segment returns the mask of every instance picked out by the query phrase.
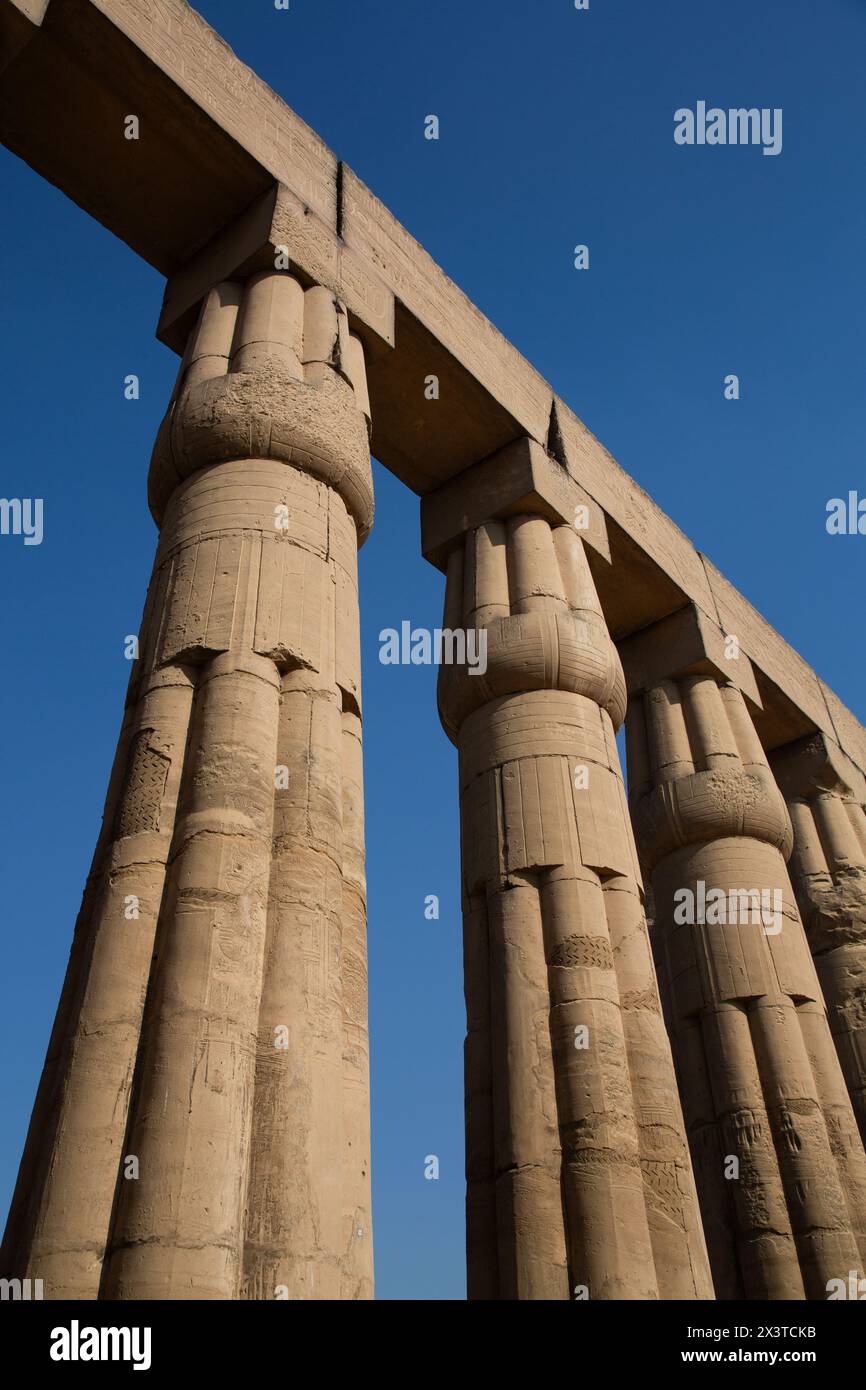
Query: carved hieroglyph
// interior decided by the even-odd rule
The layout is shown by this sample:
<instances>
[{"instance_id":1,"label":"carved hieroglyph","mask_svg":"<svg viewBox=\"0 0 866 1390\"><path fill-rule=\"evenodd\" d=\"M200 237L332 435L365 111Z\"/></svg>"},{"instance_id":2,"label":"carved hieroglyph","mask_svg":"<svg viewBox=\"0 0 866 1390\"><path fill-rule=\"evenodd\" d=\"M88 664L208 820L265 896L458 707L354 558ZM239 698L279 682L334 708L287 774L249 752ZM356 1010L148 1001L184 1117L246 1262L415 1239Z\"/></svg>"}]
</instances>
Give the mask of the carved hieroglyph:
<instances>
[{"instance_id":1,"label":"carved hieroglyph","mask_svg":"<svg viewBox=\"0 0 866 1390\"><path fill-rule=\"evenodd\" d=\"M828 1281L862 1269L866 1243L866 1162L828 1026L823 1001L784 862L791 847L791 824L741 691L709 674L661 682L633 699L628 718L629 780L635 832L643 863L652 874L657 958L670 1014L675 1054L717 1298L827 1298ZM764 894L760 916L751 894Z\"/></svg>"},{"instance_id":2,"label":"carved hieroglyph","mask_svg":"<svg viewBox=\"0 0 866 1390\"><path fill-rule=\"evenodd\" d=\"M718 662L727 634L737 634L741 687L769 750L815 733L855 768L847 790L822 782L785 790L794 824L793 875L835 1042L854 1107L863 1107L866 732L833 693L613 460L551 387L443 272L384 206L184 0L0 0L0 140L168 277L161 341L186 354L149 478L162 533L99 842L77 929L1 1257L8 1276L42 1278L48 1296L364 1297L371 1291L363 834L356 550L371 522L368 385L379 460L427 503L424 554L449 568L449 622L479 627L489 639L488 670L442 672L442 717L460 752L469 1037L467 1041L469 1271L472 1296L704 1297L710 1291L613 730L623 713L623 680L608 629L620 644L630 689L647 690L630 721L641 844L657 888L660 984L670 1018L719 1293L824 1297L827 1273L848 1280L863 1224L861 1151L782 859L792 835L741 698L711 682L663 683ZM671 908L678 887L764 889L781 894L783 931L679 929ZM634 683L624 645L663 669ZM290 255L293 275L253 274ZM122 139L127 112L135 111L142 138ZM584 511L583 544L564 523Z\"/></svg>"},{"instance_id":3,"label":"carved hieroglyph","mask_svg":"<svg viewBox=\"0 0 866 1390\"><path fill-rule=\"evenodd\" d=\"M866 809L862 803L863 781L856 768L819 733L778 750L770 761L786 797L794 835L790 872L827 1009L830 1025L862 1138L866 1141Z\"/></svg>"},{"instance_id":4,"label":"carved hieroglyph","mask_svg":"<svg viewBox=\"0 0 866 1390\"><path fill-rule=\"evenodd\" d=\"M4 1274L40 1277L50 1298L360 1298L372 1295L369 1169L369 1113L357 546L371 528L373 507L363 349L330 291L267 272L244 284L224 282L207 295L152 457L149 497L161 534L102 832L85 897L3 1249Z\"/></svg>"},{"instance_id":5,"label":"carved hieroglyph","mask_svg":"<svg viewBox=\"0 0 866 1390\"><path fill-rule=\"evenodd\" d=\"M836 1045L864 1143L866 1139L866 814L863 807L844 794L830 792L813 798L788 803L794 829L794 850L791 862L792 878L821 984Z\"/></svg>"},{"instance_id":6,"label":"carved hieroglyph","mask_svg":"<svg viewBox=\"0 0 866 1390\"><path fill-rule=\"evenodd\" d=\"M444 664L440 679L440 713L459 750L466 993L467 1240L470 1297L507 1299L630 1298L707 1298L712 1292L670 1052L662 1021L615 738L626 705L622 669L602 617L582 542L574 529L532 514L475 526L452 551L447 568L445 627L486 632L488 665L484 675Z\"/></svg>"}]
</instances>

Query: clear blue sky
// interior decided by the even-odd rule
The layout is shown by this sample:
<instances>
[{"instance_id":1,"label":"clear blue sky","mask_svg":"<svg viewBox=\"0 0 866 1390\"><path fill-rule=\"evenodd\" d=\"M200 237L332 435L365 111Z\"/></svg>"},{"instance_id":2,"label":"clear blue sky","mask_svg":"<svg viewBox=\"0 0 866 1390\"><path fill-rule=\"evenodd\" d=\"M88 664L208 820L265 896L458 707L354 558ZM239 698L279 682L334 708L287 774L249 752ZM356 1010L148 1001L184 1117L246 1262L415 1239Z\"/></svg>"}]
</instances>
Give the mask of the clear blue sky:
<instances>
[{"instance_id":1,"label":"clear blue sky","mask_svg":"<svg viewBox=\"0 0 866 1390\"><path fill-rule=\"evenodd\" d=\"M585 420L637 480L821 674L861 719L866 719L862 615L866 537L828 537L824 523L827 498L866 491L866 282L863 277L866 5L860 0L594 0L585 14L565 0L296 0L285 14L267 0L202 0L198 7L220 33L356 171ZM148 457L177 363L152 336L162 295L161 277L9 154L1 151L3 496L45 498L45 537L41 547L0 536L5 678L0 685L5 827L0 847L6 926L0 1000L0 1208L10 1195L107 784L128 673L122 638L137 630L156 538L144 497ZM462 1017L455 755L437 723L433 670L379 665L377 632L406 618L428 628L439 622L442 579L419 558L417 499L379 468L377 526L362 556L374 1131L374 1232L380 1297L463 1297ZM768 159L756 148L676 147L673 111L697 104L783 108L783 153ZM141 401L123 401L123 377L141 375ZM574 244L590 245L590 271L573 270ZM723 377L740 375L741 400L723 400ZM440 921L424 920L424 897L441 896ZM440 142L423 139L425 116L440 116ZM440 1156L440 1181L424 1181L426 1154Z\"/></svg>"}]
</instances>

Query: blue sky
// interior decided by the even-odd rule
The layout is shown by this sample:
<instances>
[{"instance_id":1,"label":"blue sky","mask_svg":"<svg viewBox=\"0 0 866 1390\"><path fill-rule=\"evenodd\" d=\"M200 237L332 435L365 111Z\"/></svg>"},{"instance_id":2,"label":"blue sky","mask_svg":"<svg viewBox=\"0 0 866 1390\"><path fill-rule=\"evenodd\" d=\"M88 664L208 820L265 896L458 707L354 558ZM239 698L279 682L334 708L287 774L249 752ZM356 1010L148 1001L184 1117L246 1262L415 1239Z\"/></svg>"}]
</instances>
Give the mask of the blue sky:
<instances>
[{"instance_id":1,"label":"blue sky","mask_svg":"<svg viewBox=\"0 0 866 1390\"><path fill-rule=\"evenodd\" d=\"M285 13L268 0L201 0L198 8L222 35L353 168L562 395L638 481L865 721L863 583L866 537L827 536L826 501L866 487L866 326L863 60L866 10L862 0L664 0L592 0L587 13L565 0L293 0ZM7 927L0 995L0 1206L6 1209L98 825L128 676L122 638L137 630L156 539L144 496L148 456L177 365L153 335L162 295L161 277L7 152L0 150L4 426L1 495L45 499L45 541L38 547L0 536L5 678L0 684L5 824L0 850ZM376 530L361 555L374 1111L374 1233L379 1297L463 1297L462 1036L456 759L437 722L433 670L378 664L378 632L405 619L430 628L439 622L443 580L419 558L418 499L378 468ZM783 152L773 159L750 147L677 147L673 138L675 109L697 104L783 108ZM141 376L141 400L123 400L125 374ZM575 244L590 246L590 270L573 269ZM740 376L741 400L724 400L723 378ZM425 1155L440 1157L440 1181L424 1181ZM440 921L424 920L426 895L441 897ZM440 141L424 140L426 115L440 116Z\"/></svg>"}]
</instances>

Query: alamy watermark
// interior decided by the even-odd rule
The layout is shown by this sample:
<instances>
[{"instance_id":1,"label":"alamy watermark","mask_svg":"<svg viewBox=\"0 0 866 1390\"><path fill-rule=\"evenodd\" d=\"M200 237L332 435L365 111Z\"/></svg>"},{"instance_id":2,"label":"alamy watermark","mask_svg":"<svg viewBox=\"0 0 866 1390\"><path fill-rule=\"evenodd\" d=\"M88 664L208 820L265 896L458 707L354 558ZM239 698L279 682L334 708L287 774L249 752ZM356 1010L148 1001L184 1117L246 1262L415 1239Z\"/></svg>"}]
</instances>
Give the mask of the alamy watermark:
<instances>
[{"instance_id":1,"label":"alamy watermark","mask_svg":"<svg viewBox=\"0 0 866 1390\"><path fill-rule=\"evenodd\" d=\"M43 535L43 499L12 499L0 498L0 535L24 536L24 545L38 545L42 543Z\"/></svg>"},{"instance_id":2,"label":"alamy watermark","mask_svg":"<svg viewBox=\"0 0 866 1390\"><path fill-rule=\"evenodd\" d=\"M79 1362L131 1362L134 1371L148 1370L151 1366L151 1348L152 1332L150 1327L131 1327L83 1326L74 1318L68 1327L58 1326L52 1329L49 1354L52 1361Z\"/></svg>"},{"instance_id":3,"label":"alamy watermark","mask_svg":"<svg viewBox=\"0 0 866 1390\"><path fill-rule=\"evenodd\" d=\"M678 925L706 925L761 924L766 935L777 935L782 929L783 913L782 893L780 889L736 889L708 888L704 880L698 880L694 889L683 887L674 892L674 923Z\"/></svg>"},{"instance_id":4,"label":"alamy watermark","mask_svg":"<svg viewBox=\"0 0 866 1390\"><path fill-rule=\"evenodd\" d=\"M855 490L849 490L847 498L832 498L826 504L827 517L825 524L828 535L866 535L866 498L861 498Z\"/></svg>"},{"instance_id":5,"label":"alamy watermark","mask_svg":"<svg viewBox=\"0 0 866 1390\"><path fill-rule=\"evenodd\" d=\"M0 1301L25 1301L44 1300L44 1281L40 1278L35 1279L27 1278L0 1278Z\"/></svg>"},{"instance_id":6,"label":"alamy watermark","mask_svg":"<svg viewBox=\"0 0 866 1390\"><path fill-rule=\"evenodd\" d=\"M708 107L705 101L699 100L694 111L689 108L679 108L674 114L674 140L679 145L762 145L764 156L775 156L782 152L783 112L781 108L731 108L727 110L715 107Z\"/></svg>"},{"instance_id":7,"label":"alamy watermark","mask_svg":"<svg viewBox=\"0 0 866 1390\"><path fill-rule=\"evenodd\" d=\"M487 629L434 629L412 628L410 620L402 620L399 631L394 628L382 629L379 634L379 660L382 665L452 665L467 666L469 675L483 675L487 668Z\"/></svg>"},{"instance_id":8,"label":"alamy watermark","mask_svg":"<svg viewBox=\"0 0 866 1390\"><path fill-rule=\"evenodd\" d=\"M866 1278L860 1278L857 1270L850 1270L846 1279L840 1277L828 1279L826 1286L828 1301L848 1300L861 1301L866 1300Z\"/></svg>"}]
</instances>

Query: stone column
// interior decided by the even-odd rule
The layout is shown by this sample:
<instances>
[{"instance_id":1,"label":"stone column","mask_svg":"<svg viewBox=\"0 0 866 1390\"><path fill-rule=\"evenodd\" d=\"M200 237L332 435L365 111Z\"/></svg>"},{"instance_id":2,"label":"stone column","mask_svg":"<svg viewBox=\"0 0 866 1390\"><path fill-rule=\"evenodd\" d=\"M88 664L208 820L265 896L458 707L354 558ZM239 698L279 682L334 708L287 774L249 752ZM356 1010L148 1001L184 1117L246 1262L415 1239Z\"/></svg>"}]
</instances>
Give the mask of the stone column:
<instances>
[{"instance_id":1,"label":"stone column","mask_svg":"<svg viewBox=\"0 0 866 1390\"><path fill-rule=\"evenodd\" d=\"M205 297L153 455L149 499L161 533L117 764L4 1248L4 1273L44 1278L48 1298L367 1298L372 1290L357 550L373 522L364 353L341 304L322 286L305 289L288 273L264 272L245 282L221 283ZM132 899L139 915L128 922L122 908Z\"/></svg>"},{"instance_id":2,"label":"stone column","mask_svg":"<svg viewBox=\"0 0 866 1390\"><path fill-rule=\"evenodd\" d=\"M96 1299L116 1186L124 1152L124 1135L143 1011L175 817L194 688L194 671L182 663L169 662L145 675L134 672L97 845L74 932L69 963L43 1069L0 1256L3 1277L42 1279L47 1298Z\"/></svg>"},{"instance_id":3,"label":"stone column","mask_svg":"<svg viewBox=\"0 0 866 1390\"><path fill-rule=\"evenodd\" d=\"M526 441L470 471L424 503L425 550L447 573L439 704L444 728L459 750L466 1005L467 1242L470 1298L520 1299L713 1297L669 1047L661 1015L615 738L625 707L624 677L602 615L566 474L538 446ZM462 633L470 660L460 660Z\"/></svg>"},{"instance_id":4,"label":"stone column","mask_svg":"<svg viewBox=\"0 0 866 1390\"><path fill-rule=\"evenodd\" d=\"M827 737L818 733L778 749L771 755L770 764L786 798L795 836L789 870L824 998L832 1035L861 1135L866 1144L866 809L866 777Z\"/></svg>"},{"instance_id":5,"label":"stone column","mask_svg":"<svg viewBox=\"0 0 866 1390\"><path fill-rule=\"evenodd\" d=\"M634 685L637 673L648 668L627 642L624 657L633 695L628 718L629 784L635 831L643 865L652 875L656 956L669 1005L674 1045L717 1297L750 1299L827 1298L827 1281L861 1269L866 1222L866 1163L832 1044L818 984L784 863L792 842L790 821L755 730L744 695L705 656L698 671ZM657 667L665 661L664 635L651 630L634 639Z\"/></svg>"}]
</instances>

